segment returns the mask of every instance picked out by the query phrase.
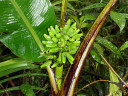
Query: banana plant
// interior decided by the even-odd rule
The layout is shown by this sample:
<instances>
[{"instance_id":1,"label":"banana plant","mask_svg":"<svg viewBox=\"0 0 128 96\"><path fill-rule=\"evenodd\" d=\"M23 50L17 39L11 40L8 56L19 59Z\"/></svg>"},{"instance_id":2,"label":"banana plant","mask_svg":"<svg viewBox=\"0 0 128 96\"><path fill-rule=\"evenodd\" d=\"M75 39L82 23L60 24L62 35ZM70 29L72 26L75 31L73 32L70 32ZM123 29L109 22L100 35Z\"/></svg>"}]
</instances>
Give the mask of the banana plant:
<instances>
[{"instance_id":1,"label":"banana plant","mask_svg":"<svg viewBox=\"0 0 128 96\"><path fill-rule=\"evenodd\" d=\"M63 0L62 2L61 27L64 27L59 29L57 25L54 30L54 28L49 26L54 26L56 23L56 19L54 11L49 0L26 0L28 1L20 0L3 0L1 1L0 2L0 21L2 22L0 28L1 35L0 37L0 41L8 47L13 53L21 58L31 61L36 62L40 62L47 61L40 67L45 67L45 65L48 72L48 73L51 85L52 96L73 96L74 91L78 81L83 64L84 64L96 37L97 37L98 33L106 19L109 14L110 11L116 2L118 0L110 0L93 24L88 33L84 39L78 50L78 52L76 48L80 43L81 42L76 42L75 48L69 48L75 51L73 53L77 52L74 58L67 52L60 53L62 49L57 48L56 46L64 47L65 48L64 52L66 49L66 47L68 43L65 43L66 39L68 41L72 41L71 37L69 40L70 33L72 36L73 40L78 39L83 35L79 34L76 34L80 31L76 29L75 30L76 33L71 32L75 29L73 29L76 24L75 24L70 27L74 27L70 29L69 33L65 33L67 29L65 28L69 28L70 24L70 19L67 23L67 27L64 21L65 17L66 7L67 0ZM59 83L58 83L54 73L53 70L54 67L57 67L58 63L64 63L66 62L65 56L71 64L72 64L66 76L62 85L58 86ZM50 58L55 60L56 56L50 54L59 51L59 55L56 62L53 65L52 64L52 69L50 65L52 62L52 60L47 60ZM59 45L59 43L55 44L52 42L58 42L58 40L61 41ZM63 34L58 32L63 30ZM58 39L56 39L61 37L61 36L65 38ZM57 33L58 31L57 36L55 36L56 31ZM64 60L61 62L60 58ZM72 33L73 35L78 35L73 37ZM71 43L69 46L72 47ZM48 28L49 32L47 31ZM50 32L51 30L53 33Z\"/></svg>"},{"instance_id":2,"label":"banana plant","mask_svg":"<svg viewBox=\"0 0 128 96\"><path fill-rule=\"evenodd\" d=\"M98 33L106 19L109 14L109 13L113 6L117 1L118 0L110 0L106 6L104 8L98 17L95 21L94 23L87 34L82 43L75 57L75 59L73 65L71 65L71 66L66 77L65 78L63 85L61 89L61 91L60 91L58 96L73 96L74 91L79 78L82 67L85 62L87 57L94 42L94 41L96 38L98 34Z\"/></svg>"}]
</instances>

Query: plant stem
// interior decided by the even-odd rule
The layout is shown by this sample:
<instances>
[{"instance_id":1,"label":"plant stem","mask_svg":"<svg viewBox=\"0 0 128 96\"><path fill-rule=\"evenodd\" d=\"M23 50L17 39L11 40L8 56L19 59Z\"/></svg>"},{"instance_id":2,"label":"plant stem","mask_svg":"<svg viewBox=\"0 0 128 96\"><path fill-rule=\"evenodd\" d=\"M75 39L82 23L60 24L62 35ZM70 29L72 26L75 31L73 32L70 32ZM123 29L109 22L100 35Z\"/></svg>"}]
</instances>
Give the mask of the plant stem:
<instances>
[{"instance_id":1,"label":"plant stem","mask_svg":"<svg viewBox=\"0 0 128 96\"><path fill-rule=\"evenodd\" d=\"M15 88L15 85L13 81L11 80L9 80L9 81L13 88L14 86ZM4 76L8 78L9 78L9 75Z\"/></svg>"},{"instance_id":2,"label":"plant stem","mask_svg":"<svg viewBox=\"0 0 128 96\"><path fill-rule=\"evenodd\" d=\"M105 82L114 83L112 81L106 80L98 80L93 82L92 82L86 85L80 89L76 92L75 91L74 95L81 91L82 90L95 83L100 82Z\"/></svg>"},{"instance_id":3,"label":"plant stem","mask_svg":"<svg viewBox=\"0 0 128 96\"><path fill-rule=\"evenodd\" d=\"M58 67L56 67L55 72L55 77L58 87L59 91L61 89L62 77L63 69L63 65L62 65Z\"/></svg>"},{"instance_id":4,"label":"plant stem","mask_svg":"<svg viewBox=\"0 0 128 96\"><path fill-rule=\"evenodd\" d=\"M65 16L67 8L67 0L62 0L62 4L61 17L61 26L59 27L63 27L64 26L66 22L65 21Z\"/></svg>"},{"instance_id":5,"label":"plant stem","mask_svg":"<svg viewBox=\"0 0 128 96\"><path fill-rule=\"evenodd\" d=\"M63 68L63 64L62 66L56 67L55 72L55 78L59 91L61 88L62 78ZM64 26L66 22L65 21L65 16L67 8L67 0L62 0L62 4L61 17L61 26L59 27L63 27Z\"/></svg>"},{"instance_id":6,"label":"plant stem","mask_svg":"<svg viewBox=\"0 0 128 96\"><path fill-rule=\"evenodd\" d=\"M103 56L101 55L102 58L107 65L110 69L118 78L119 79L123 82L121 83L124 83L128 88L128 84L121 78L111 66Z\"/></svg>"},{"instance_id":7,"label":"plant stem","mask_svg":"<svg viewBox=\"0 0 128 96\"><path fill-rule=\"evenodd\" d=\"M51 86L52 96L56 96L58 92L58 86L55 79L55 75L53 71L50 66L50 65L46 67L47 69L47 70L49 77Z\"/></svg>"}]
</instances>

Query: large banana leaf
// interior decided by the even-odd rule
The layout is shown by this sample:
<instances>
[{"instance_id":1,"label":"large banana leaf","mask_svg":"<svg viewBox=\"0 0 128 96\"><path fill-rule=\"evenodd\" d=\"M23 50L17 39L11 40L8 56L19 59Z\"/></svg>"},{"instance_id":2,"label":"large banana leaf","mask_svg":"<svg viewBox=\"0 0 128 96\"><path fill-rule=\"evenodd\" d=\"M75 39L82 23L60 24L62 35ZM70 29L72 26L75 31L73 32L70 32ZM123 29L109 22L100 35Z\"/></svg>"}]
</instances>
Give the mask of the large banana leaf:
<instances>
[{"instance_id":1,"label":"large banana leaf","mask_svg":"<svg viewBox=\"0 0 128 96\"><path fill-rule=\"evenodd\" d=\"M40 56L40 52L45 50L43 49L45 49L42 44L41 41L44 40L43 33L47 34L47 30L50 25L55 25L56 21L56 19L54 11L49 0L0 0L0 41L4 43L14 54L22 58L33 61L39 62L44 60L45 59Z\"/></svg>"},{"instance_id":2,"label":"large banana leaf","mask_svg":"<svg viewBox=\"0 0 128 96\"><path fill-rule=\"evenodd\" d=\"M30 69L39 68L39 66L37 65L32 64L32 63L19 58L13 58L15 59L11 59L0 63L0 77L2 77L11 73L21 70L26 69Z\"/></svg>"}]
</instances>

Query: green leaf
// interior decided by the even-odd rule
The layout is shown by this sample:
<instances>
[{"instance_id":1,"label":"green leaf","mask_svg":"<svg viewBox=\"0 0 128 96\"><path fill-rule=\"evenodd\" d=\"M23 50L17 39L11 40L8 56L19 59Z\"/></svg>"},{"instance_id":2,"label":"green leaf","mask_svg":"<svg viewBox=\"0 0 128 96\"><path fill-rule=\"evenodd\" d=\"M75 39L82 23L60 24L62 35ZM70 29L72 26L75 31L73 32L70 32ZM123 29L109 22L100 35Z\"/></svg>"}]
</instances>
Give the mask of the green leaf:
<instances>
[{"instance_id":1,"label":"green leaf","mask_svg":"<svg viewBox=\"0 0 128 96\"><path fill-rule=\"evenodd\" d=\"M103 7L107 4L101 3L96 3L91 5L90 5L81 9L81 11L84 10L97 8Z\"/></svg>"},{"instance_id":2,"label":"green leaf","mask_svg":"<svg viewBox=\"0 0 128 96\"><path fill-rule=\"evenodd\" d=\"M0 63L0 77L4 76L11 73L24 69L30 69L35 68L39 68L39 66L31 64L31 63L22 59L16 58L15 59L11 59Z\"/></svg>"},{"instance_id":3,"label":"green leaf","mask_svg":"<svg viewBox=\"0 0 128 96\"><path fill-rule=\"evenodd\" d=\"M97 52L92 49L91 49L90 53L94 60L101 64L105 64L104 63L102 59Z\"/></svg>"},{"instance_id":4,"label":"green leaf","mask_svg":"<svg viewBox=\"0 0 128 96\"><path fill-rule=\"evenodd\" d=\"M47 61L41 65L41 68L45 67L51 64L52 64L52 60L49 60Z\"/></svg>"},{"instance_id":5,"label":"green leaf","mask_svg":"<svg viewBox=\"0 0 128 96\"><path fill-rule=\"evenodd\" d=\"M6 92L14 91L19 90L20 90L20 86L15 86L17 87L12 87L0 90L0 94ZM33 86L31 86L32 89L39 90L47 91L50 92L44 88L37 87Z\"/></svg>"},{"instance_id":6,"label":"green leaf","mask_svg":"<svg viewBox=\"0 0 128 96\"><path fill-rule=\"evenodd\" d=\"M122 58L121 54L117 47L109 41L106 39L99 36L96 38L96 40L97 42L103 45L117 55Z\"/></svg>"},{"instance_id":7,"label":"green leaf","mask_svg":"<svg viewBox=\"0 0 128 96\"><path fill-rule=\"evenodd\" d=\"M123 43L119 50L121 50L121 51L127 48L128 48L128 41L124 42L126 43Z\"/></svg>"},{"instance_id":8,"label":"green leaf","mask_svg":"<svg viewBox=\"0 0 128 96\"><path fill-rule=\"evenodd\" d=\"M20 86L21 92L25 94L25 96L36 96L31 86L27 81L26 83L25 83Z\"/></svg>"},{"instance_id":9,"label":"green leaf","mask_svg":"<svg viewBox=\"0 0 128 96\"><path fill-rule=\"evenodd\" d=\"M67 3L67 7L72 10L75 10L73 6L69 3Z\"/></svg>"},{"instance_id":10,"label":"green leaf","mask_svg":"<svg viewBox=\"0 0 128 96\"><path fill-rule=\"evenodd\" d=\"M94 42L93 47L100 53L98 54L104 55L104 49L101 45L96 42Z\"/></svg>"},{"instance_id":11,"label":"green leaf","mask_svg":"<svg viewBox=\"0 0 128 96\"><path fill-rule=\"evenodd\" d=\"M84 17L84 21L90 20L94 20L97 19L93 16L88 14Z\"/></svg>"},{"instance_id":12,"label":"green leaf","mask_svg":"<svg viewBox=\"0 0 128 96\"><path fill-rule=\"evenodd\" d=\"M22 58L33 61L39 62L45 60L40 55L41 50L43 52L45 48L43 46L41 42L42 40L46 40L45 39L43 36L44 32L46 34L48 34L47 30L50 25L54 25L56 22L55 14L49 0L1 0L0 3L0 25L0 32L4 33L0 36L0 41L4 43L14 54Z\"/></svg>"},{"instance_id":13,"label":"green leaf","mask_svg":"<svg viewBox=\"0 0 128 96\"><path fill-rule=\"evenodd\" d=\"M81 26L81 28L86 28L84 27L90 28L91 26L91 24L89 23L83 23L82 21Z\"/></svg>"},{"instance_id":14,"label":"green leaf","mask_svg":"<svg viewBox=\"0 0 128 96\"><path fill-rule=\"evenodd\" d=\"M1 84L10 80L22 77L26 76L30 76L28 77L33 76L48 76L46 74L38 73L25 73L27 74L22 74L14 76L12 76L8 78L1 80L0 83Z\"/></svg>"},{"instance_id":15,"label":"green leaf","mask_svg":"<svg viewBox=\"0 0 128 96\"><path fill-rule=\"evenodd\" d=\"M81 94L76 95L79 96L85 96L87 95Z\"/></svg>"},{"instance_id":16,"label":"green leaf","mask_svg":"<svg viewBox=\"0 0 128 96\"><path fill-rule=\"evenodd\" d=\"M128 18L128 14L123 13L119 13L112 11L111 10L110 15L113 20L114 21L115 21L120 28L120 32L122 32L123 28L124 29L126 21L125 18Z\"/></svg>"},{"instance_id":17,"label":"green leaf","mask_svg":"<svg viewBox=\"0 0 128 96\"><path fill-rule=\"evenodd\" d=\"M120 89L117 85L110 83L109 86L110 84L109 90L110 96L122 96L122 93ZM119 81L116 75L110 70L109 69L110 75L110 81L114 82L119 83Z\"/></svg>"}]
</instances>

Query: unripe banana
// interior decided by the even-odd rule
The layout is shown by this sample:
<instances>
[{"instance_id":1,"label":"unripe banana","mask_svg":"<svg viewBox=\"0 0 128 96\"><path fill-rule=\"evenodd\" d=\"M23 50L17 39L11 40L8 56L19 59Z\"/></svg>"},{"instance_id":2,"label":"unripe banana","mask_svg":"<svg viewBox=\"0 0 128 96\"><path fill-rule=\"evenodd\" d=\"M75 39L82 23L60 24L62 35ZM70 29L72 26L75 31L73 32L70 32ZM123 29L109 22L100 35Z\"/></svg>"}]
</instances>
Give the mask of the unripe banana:
<instances>
[{"instance_id":1,"label":"unripe banana","mask_svg":"<svg viewBox=\"0 0 128 96\"><path fill-rule=\"evenodd\" d=\"M57 67L59 63L57 62L56 62L50 67L53 68Z\"/></svg>"},{"instance_id":2,"label":"unripe banana","mask_svg":"<svg viewBox=\"0 0 128 96\"><path fill-rule=\"evenodd\" d=\"M57 59L58 62L61 63L61 57L62 53L60 51L59 53L59 57Z\"/></svg>"},{"instance_id":3,"label":"unripe banana","mask_svg":"<svg viewBox=\"0 0 128 96\"><path fill-rule=\"evenodd\" d=\"M55 53L59 51L59 47L54 47L56 48L51 48L49 51L49 53Z\"/></svg>"},{"instance_id":4,"label":"unripe banana","mask_svg":"<svg viewBox=\"0 0 128 96\"><path fill-rule=\"evenodd\" d=\"M56 47L58 45L55 43L48 43L47 42L46 47Z\"/></svg>"},{"instance_id":5,"label":"unripe banana","mask_svg":"<svg viewBox=\"0 0 128 96\"><path fill-rule=\"evenodd\" d=\"M63 52L62 55L62 63L66 63L66 59L65 52Z\"/></svg>"},{"instance_id":6,"label":"unripe banana","mask_svg":"<svg viewBox=\"0 0 128 96\"><path fill-rule=\"evenodd\" d=\"M48 28L48 32L51 32L51 30L52 29Z\"/></svg>"},{"instance_id":7,"label":"unripe banana","mask_svg":"<svg viewBox=\"0 0 128 96\"><path fill-rule=\"evenodd\" d=\"M52 41L47 41L44 43L48 44L55 43ZM43 40L43 42L44 42L44 41Z\"/></svg>"},{"instance_id":8,"label":"unripe banana","mask_svg":"<svg viewBox=\"0 0 128 96\"><path fill-rule=\"evenodd\" d=\"M72 45L68 47L68 50L73 50L77 48L76 45Z\"/></svg>"},{"instance_id":9,"label":"unripe banana","mask_svg":"<svg viewBox=\"0 0 128 96\"><path fill-rule=\"evenodd\" d=\"M44 38L45 37L47 41L42 41L43 44L47 46L45 47L48 47L48 49L45 54L47 55L44 55L43 53L44 58L45 57L48 61L44 63L41 67L44 67L52 63L52 61L50 60L47 59L50 59L57 60L53 62L55 63L51 66L53 68L57 66L58 66L58 64L66 63L66 57L70 63L71 64L73 64L74 59L71 54L75 54L77 50L79 45L80 45L80 38L82 35L83 34L78 34L78 33L80 30L76 28L76 24L75 22L72 26L71 24L70 26L71 22L69 19L66 24L63 28L59 28L59 26L57 25L55 25L55 30L51 25L50 28L47 30L49 31L49 35L44 34ZM59 54L59 55L57 58L55 55L57 51ZM58 59L55 59L56 58Z\"/></svg>"},{"instance_id":10,"label":"unripe banana","mask_svg":"<svg viewBox=\"0 0 128 96\"><path fill-rule=\"evenodd\" d=\"M67 32L70 27L70 23L71 23L69 19L63 28L62 32L63 30L63 33L67 33Z\"/></svg>"},{"instance_id":11,"label":"unripe banana","mask_svg":"<svg viewBox=\"0 0 128 96\"><path fill-rule=\"evenodd\" d=\"M58 42L58 38L54 37L52 39L56 44Z\"/></svg>"},{"instance_id":12,"label":"unripe banana","mask_svg":"<svg viewBox=\"0 0 128 96\"><path fill-rule=\"evenodd\" d=\"M49 32L50 37L55 37L53 36L56 35L51 32Z\"/></svg>"},{"instance_id":13,"label":"unripe banana","mask_svg":"<svg viewBox=\"0 0 128 96\"><path fill-rule=\"evenodd\" d=\"M72 38L73 37L69 38L69 41L73 42L75 40Z\"/></svg>"},{"instance_id":14,"label":"unripe banana","mask_svg":"<svg viewBox=\"0 0 128 96\"><path fill-rule=\"evenodd\" d=\"M80 44L80 41L74 41L73 44L75 45Z\"/></svg>"},{"instance_id":15,"label":"unripe banana","mask_svg":"<svg viewBox=\"0 0 128 96\"><path fill-rule=\"evenodd\" d=\"M54 26L50 26L51 30L51 31L54 35L58 33L57 32L53 27Z\"/></svg>"},{"instance_id":16,"label":"unripe banana","mask_svg":"<svg viewBox=\"0 0 128 96\"><path fill-rule=\"evenodd\" d=\"M78 39L82 36L84 35L82 34L77 34L72 37L74 40L77 39Z\"/></svg>"},{"instance_id":17,"label":"unripe banana","mask_svg":"<svg viewBox=\"0 0 128 96\"><path fill-rule=\"evenodd\" d=\"M68 35L64 35L64 38L65 40L69 40L69 36Z\"/></svg>"},{"instance_id":18,"label":"unripe banana","mask_svg":"<svg viewBox=\"0 0 128 96\"><path fill-rule=\"evenodd\" d=\"M69 50L69 52L67 53L71 54L75 54L78 48L77 48L73 50Z\"/></svg>"},{"instance_id":19,"label":"unripe banana","mask_svg":"<svg viewBox=\"0 0 128 96\"><path fill-rule=\"evenodd\" d=\"M47 59L55 59L57 57L54 55L49 55L45 56Z\"/></svg>"},{"instance_id":20,"label":"unripe banana","mask_svg":"<svg viewBox=\"0 0 128 96\"><path fill-rule=\"evenodd\" d=\"M55 26L56 33L59 33L60 32L59 27L60 26L56 25Z\"/></svg>"},{"instance_id":21,"label":"unripe banana","mask_svg":"<svg viewBox=\"0 0 128 96\"><path fill-rule=\"evenodd\" d=\"M60 39L60 40L62 43L60 47L64 47L66 42L63 37L61 38Z\"/></svg>"},{"instance_id":22,"label":"unripe banana","mask_svg":"<svg viewBox=\"0 0 128 96\"><path fill-rule=\"evenodd\" d=\"M74 31L71 35L71 37L77 34L79 34L77 33L81 30L78 29Z\"/></svg>"},{"instance_id":23,"label":"unripe banana","mask_svg":"<svg viewBox=\"0 0 128 96\"><path fill-rule=\"evenodd\" d=\"M42 41L43 44L47 44L47 41Z\"/></svg>"},{"instance_id":24,"label":"unripe banana","mask_svg":"<svg viewBox=\"0 0 128 96\"><path fill-rule=\"evenodd\" d=\"M74 31L75 29L76 31L76 23L75 23L68 29L67 34L68 35L70 36Z\"/></svg>"},{"instance_id":25,"label":"unripe banana","mask_svg":"<svg viewBox=\"0 0 128 96\"><path fill-rule=\"evenodd\" d=\"M44 36L46 39L46 40L50 41L51 39L52 38L48 35L44 34Z\"/></svg>"},{"instance_id":26,"label":"unripe banana","mask_svg":"<svg viewBox=\"0 0 128 96\"><path fill-rule=\"evenodd\" d=\"M52 64L52 60L49 60L47 61L41 65L41 68L45 67L51 64Z\"/></svg>"},{"instance_id":27,"label":"unripe banana","mask_svg":"<svg viewBox=\"0 0 128 96\"><path fill-rule=\"evenodd\" d=\"M72 63L73 65L74 58L71 56L73 55L71 55L67 52L65 52L67 58L71 65Z\"/></svg>"},{"instance_id":28,"label":"unripe banana","mask_svg":"<svg viewBox=\"0 0 128 96\"><path fill-rule=\"evenodd\" d=\"M60 38L62 35L63 34L59 33L55 35L57 36L55 37Z\"/></svg>"},{"instance_id":29,"label":"unripe banana","mask_svg":"<svg viewBox=\"0 0 128 96\"><path fill-rule=\"evenodd\" d=\"M57 41L58 47L61 47L62 43L60 40L58 43Z\"/></svg>"}]
</instances>

